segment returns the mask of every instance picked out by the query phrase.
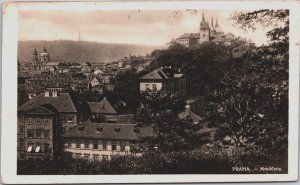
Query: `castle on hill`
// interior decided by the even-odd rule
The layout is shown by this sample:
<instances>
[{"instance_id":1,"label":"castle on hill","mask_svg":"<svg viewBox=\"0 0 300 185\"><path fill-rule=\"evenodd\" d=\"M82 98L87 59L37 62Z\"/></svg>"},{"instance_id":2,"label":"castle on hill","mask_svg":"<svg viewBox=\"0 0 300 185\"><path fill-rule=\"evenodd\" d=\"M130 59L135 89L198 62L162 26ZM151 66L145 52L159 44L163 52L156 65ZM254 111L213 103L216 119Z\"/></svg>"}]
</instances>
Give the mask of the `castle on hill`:
<instances>
[{"instance_id":1,"label":"castle on hill","mask_svg":"<svg viewBox=\"0 0 300 185\"><path fill-rule=\"evenodd\" d=\"M201 44L205 42L213 42L217 44L231 45L234 40L236 40L250 46L254 46L255 45L251 40L247 40L244 38L239 37L235 37L232 33L229 33L225 34L221 28L218 23L218 19L216 17L216 21L214 25L214 23L213 16L211 19L211 24L210 26L208 20L209 19L205 20L205 16L203 12L202 17L202 19L200 23L199 33L185 33L179 37L175 39L174 39L168 44L179 44L188 47L194 46L198 44Z\"/></svg>"}]
</instances>

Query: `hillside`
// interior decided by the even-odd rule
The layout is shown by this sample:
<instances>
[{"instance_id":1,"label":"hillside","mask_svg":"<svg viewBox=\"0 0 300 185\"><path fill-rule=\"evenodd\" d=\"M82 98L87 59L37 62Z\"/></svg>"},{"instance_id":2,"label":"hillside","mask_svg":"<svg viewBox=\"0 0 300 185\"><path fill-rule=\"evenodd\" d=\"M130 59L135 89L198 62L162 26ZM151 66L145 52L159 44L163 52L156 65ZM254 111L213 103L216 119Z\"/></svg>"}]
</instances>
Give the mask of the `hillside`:
<instances>
[{"instance_id":1,"label":"hillside","mask_svg":"<svg viewBox=\"0 0 300 185\"><path fill-rule=\"evenodd\" d=\"M57 41L19 41L18 46L18 56L21 63L26 63L31 61L33 49L36 47L39 53L43 48L45 46L49 53L52 61L69 62L75 62L79 63L88 62L110 62L117 59L121 58L125 56L134 55L144 55L151 52L155 49L163 48L161 47L136 45L128 44L116 44L104 43L81 41L74 41L61 40Z\"/></svg>"}]
</instances>

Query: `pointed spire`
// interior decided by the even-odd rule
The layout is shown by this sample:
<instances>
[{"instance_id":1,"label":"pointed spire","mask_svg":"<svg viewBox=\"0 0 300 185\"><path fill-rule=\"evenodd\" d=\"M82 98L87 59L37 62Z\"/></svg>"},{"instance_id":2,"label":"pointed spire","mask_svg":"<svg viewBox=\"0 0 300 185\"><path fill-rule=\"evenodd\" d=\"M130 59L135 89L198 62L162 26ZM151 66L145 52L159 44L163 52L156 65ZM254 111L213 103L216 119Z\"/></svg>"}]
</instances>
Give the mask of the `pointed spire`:
<instances>
[{"instance_id":1,"label":"pointed spire","mask_svg":"<svg viewBox=\"0 0 300 185\"><path fill-rule=\"evenodd\" d=\"M203 9L202 18L203 23L205 20L204 14L204 10Z\"/></svg>"},{"instance_id":2,"label":"pointed spire","mask_svg":"<svg viewBox=\"0 0 300 185\"><path fill-rule=\"evenodd\" d=\"M43 52L45 52L46 54L47 51L44 45Z\"/></svg>"},{"instance_id":3,"label":"pointed spire","mask_svg":"<svg viewBox=\"0 0 300 185\"><path fill-rule=\"evenodd\" d=\"M216 17L216 25L215 25L217 28L218 24L218 19Z\"/></svg>"},{"instance_id":4,"label":"pointed spire","mask_svg":"<svg viewBox=\"0 0 300 185\"><path fill-rule=\"evenodd\" d=\"M33 55L38 55L36 47L35 46L33 53Z\"/></svg>"},{"instance_id":5,"label":"pointed spire","mask_svg":"<svg viewBox=\"0 0 300 185\"><path fill-rule=\"evenodd\" d=\"M212 15L211 22L211 27L213 28L214 27L213 22L213 17Z\"/></svg>"}]
</instances>

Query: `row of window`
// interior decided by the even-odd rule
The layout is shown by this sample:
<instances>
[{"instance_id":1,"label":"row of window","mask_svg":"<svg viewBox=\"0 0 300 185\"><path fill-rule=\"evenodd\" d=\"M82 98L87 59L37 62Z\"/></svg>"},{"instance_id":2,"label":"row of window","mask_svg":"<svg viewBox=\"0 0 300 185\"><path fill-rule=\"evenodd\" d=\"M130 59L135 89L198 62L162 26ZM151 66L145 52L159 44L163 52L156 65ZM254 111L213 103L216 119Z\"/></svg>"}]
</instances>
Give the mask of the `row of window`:
<instances>
[{"instance_id":1,"label":"row of window","mask_svg":"<svg viewBox=\"0 0 300 185\"><path fill-rule=\"evenodd\" d=\"M74 116L66 116L66 115L62 115L60 117L61 122L66 122L67 119L67 122L73 122L74 119ZM66 119L66 118L68 118Z\"/></svg>"},{"instance_id":2,"label":"row of window","mask_svg":"<svg viewBox=\"0 0 300 185\"><path fill-rule=\"evenodd\" d=\"M107 144L108 143L104 141L103 140L101 145L97 143L93 143L91 146L89 143L86 143L83 145L82 146L80 142L75 143L75 147L77 149L85 149L102 150L108 150ZM120 142L120 146L118 149L117 144L116 142L112 142L111 145L111 150L114 151L125 151L125 147L126 143L124 142ZM72 146L72 142L71 144L70 142L66 144L68 148L74 148L74 146Z\"/></svg>"},{"instance_id":3,"label":"row of window","mask_svg":"<svg viewBox=\"0 0 300 185\"><path fill-rule=\"evenodd\" d=\"M49 119L47 118L25 118L27 119L27 123L30 124L35 124L33 123L38 124L48 124L49 123ZM24 118L20 118L20 121L23 122L24 120Z\"/></svg>"},{"instance_id":4,"label":"row of window","mask_svg":"<svg viewBox=\"0 0 300 185\"><path fill-rule=\"evenodd\" d=\"M50 133L49 129L35 129L37 130L31 129L27 129L27 138L49 138L49 133Z\"/></svg>"},{"instance_id":5,"label":"row of window","mask_svg":"<svg viewBox=\"0 0 300 185\"><path fill-rule=\"evenodd\" d=\"M152 84L152 90L156 91L157 89L157 88L156 84ZM151 88L150 89L150 84L145 84L145 88L146 90L150 90Z\"/></svg>"},{"instance_id":6,"label":"row of window","mask_svg":"<svg viewBox=\"0 0 300 185\"><path fill-rule=\"evenodd\" d=\"M26 150L27 153L42 153L42 152L46 153L51 152L50 144L48 143L42 143L44 144L37 142L35 144L33 143L28 143L28 146Z\"/></svg>"},{"instance_id":7,"label":"row of window","mask_svg":"<svg viewBox=\"0 0 300 185\"><path fill-rule=\"evenodd\" d=\"M93 154L92 156L92 160L96 161L101 159L101 158L103 159L101 160L107 160L109 159L109 155L103 155L102 154L100 159L100 155L98 154ZM75 157L78 159L82 158L82 157L86 160L91 160L91 155L89 154L83 154L83 155L80 153L75 153Z\"/></svg>"}]
</instances>

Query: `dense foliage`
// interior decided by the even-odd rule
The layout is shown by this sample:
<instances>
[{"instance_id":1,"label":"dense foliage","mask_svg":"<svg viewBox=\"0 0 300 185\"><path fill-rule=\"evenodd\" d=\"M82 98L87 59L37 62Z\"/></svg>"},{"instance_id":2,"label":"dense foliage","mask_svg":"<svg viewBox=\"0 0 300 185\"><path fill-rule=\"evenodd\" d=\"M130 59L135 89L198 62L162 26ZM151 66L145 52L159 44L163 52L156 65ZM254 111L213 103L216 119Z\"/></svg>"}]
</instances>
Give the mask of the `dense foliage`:
<instances>
[{"instance_id":1,"label":"dense foliage","mask_svg":"<svg viewBox=\"0 0 300 185\"><path fill-rule=\"evenodd\" d=\"M192 150L172 152L146 152L142 157L137 157L132 155L114 158L110 161L88 161L81 159L77 159L65 158L59 161L52 162L48 161L18 161L18 169L17 174L22 175L34 174L38 175L47 174L74 175L97 174L222 174L245 173L287 173L287 161L284 161L278 154L263 150L259 147L246 147L242 148L219 146L204 146L197 150ZM259 171L260 167L269 167L270 164L275 167L281 169L281 171ZM249 167L250 171L234 171L231 167L242 167L244 166Z\"/></svg>"}]
</instances>

